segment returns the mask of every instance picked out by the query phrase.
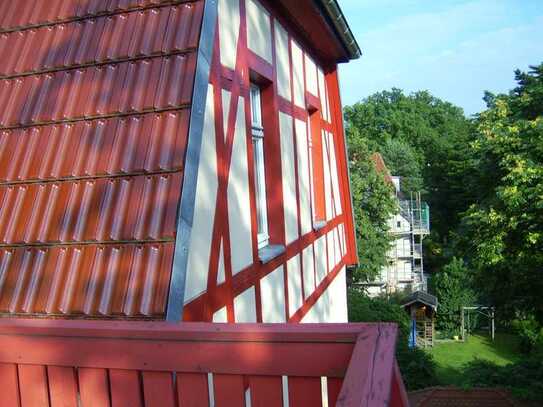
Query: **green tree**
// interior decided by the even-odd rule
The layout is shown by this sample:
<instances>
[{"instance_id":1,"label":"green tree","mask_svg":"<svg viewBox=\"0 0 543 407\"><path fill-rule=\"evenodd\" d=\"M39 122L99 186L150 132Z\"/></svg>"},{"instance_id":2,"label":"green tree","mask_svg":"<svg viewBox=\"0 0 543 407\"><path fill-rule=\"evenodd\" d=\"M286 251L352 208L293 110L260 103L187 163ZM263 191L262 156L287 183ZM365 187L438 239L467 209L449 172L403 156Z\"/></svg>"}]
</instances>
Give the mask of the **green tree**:
<instances>
[{"instance_id":1,"label":"green tree","mask_svg":"<svg viewBox=\"0 0 543 407\"><path fill-rule=\"evenodd\" d=\"M349 145L349 161L351 180L351 187L356 225L355 227L358 247L359 265L349 276L351 281L362 282L374 279L387 263L387 254L392 239L388 233L388 220L397 210L397 206L393 191L393 187L385 181L383 175L377 172L371 159L366 140L362 137L356 128L350 128L347 133Z\"/></svg>"},{"instance_id":2,"label":"green tree","mask_svg":"<svg viewBox=\"0 0 543 407\"><path fill-rule=\"evenodd\" d=\"M539 322L543 321L543 224L543 64L531 68L528 73L516 71L517 87L507 95L487 95L488 110L480 114L477 123L477 138L471 144L476 164L470 185L479 185L477 200L464 214L458 235L460 249L476 271L476 282L482 293L494 304L501 308L502 315L512 316L521 312L535 315Z\"/></svg>"},{"instance_id":3,"label":"green tree","mask_svg":"<svg viewBox=\"0 0 543 407\"><path fill-rule=\"evenodd\" d=\"M345 108L345 115L348 132L356 130L367 143L371 152L380 152L394 175L402 176L404 191L420 190L427 193L423 197L430 205L431 222L433 233L431 237L432 250L427 258L427 270L436 271L445 261L446 249L449 239L449 233L460 221L459 214L466 209L473 200L473 190L466 188L465 181L470 168L469 143L473 137L473 127L471 121L465 118L462 109L439 99L424 91L406 95L399 88L374 94L360 102Z\"/></svg>"},{"instance_id":4,"label":"green tree","mask_svg":"<svg viewBox=\"0 0 543 407\"><path fill-rule=\"evenodd\" d=\"M414 148L405 140L398 138L399 139L387 138L379 148L387 167L393 175L401 174L401 187L403 192L407 194L413 192L424 191L424 184L421 167L419 163L420 159Z\"/></svg>"},{"instance_id":5,"label":"green tree","mask_svg":"<svg viewBox=\"0 0 543 407\"><path fill-rule=\"evenodd\" d=\"M470 306L474 304L476 297L474 291L470 288L471 284L467 280L469 274L462 260L454 257L449 264L444 266L442 270L434 274L430 280L430 289L437 298L439 303L436 321L438 329L443 331L450 335L459 333L461 322L461 308L464 306Z\"/></svg>"}]
</instances>

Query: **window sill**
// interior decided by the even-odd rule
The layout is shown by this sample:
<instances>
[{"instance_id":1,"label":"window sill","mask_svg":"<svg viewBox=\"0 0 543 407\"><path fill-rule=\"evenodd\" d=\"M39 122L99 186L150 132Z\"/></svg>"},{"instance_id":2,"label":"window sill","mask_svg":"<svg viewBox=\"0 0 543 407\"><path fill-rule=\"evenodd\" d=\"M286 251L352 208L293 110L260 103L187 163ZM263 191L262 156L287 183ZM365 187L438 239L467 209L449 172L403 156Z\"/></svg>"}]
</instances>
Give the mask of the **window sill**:
<instances>
[{"instance_id":1,"label":"window sill","mask_svg":"<svg viewBox=\"0 0 543 407\"><path fill-rule=\"evenodd\" d=\"M327 221L315 221L313 224L313 229L314 231L318 231L325 227L327 223L325 222Z\"/></svg>"},{"instance_id":2,"label":"window sill","mask_svg":"<svg viewBox=\"0 0 543 407\"><path fill-rule=\"evenodd\" d=\"M267 263L285 252L286 250L285 246L281 245L273 245L271 244L266 246L259 249L258 253L261 263Z\"/></svg>"}]
</instances>

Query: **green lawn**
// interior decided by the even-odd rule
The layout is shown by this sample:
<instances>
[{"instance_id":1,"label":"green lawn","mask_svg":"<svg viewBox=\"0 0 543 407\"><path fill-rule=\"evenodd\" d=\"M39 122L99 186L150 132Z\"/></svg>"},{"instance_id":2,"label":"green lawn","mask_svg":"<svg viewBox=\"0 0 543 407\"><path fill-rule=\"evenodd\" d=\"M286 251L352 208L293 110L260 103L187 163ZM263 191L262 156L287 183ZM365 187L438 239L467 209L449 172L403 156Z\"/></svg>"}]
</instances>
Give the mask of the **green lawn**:
<instances>
[{"instance_id":1,"label":"green lawn","mask_svg":"<svg viewBox=\"0 0 543 407\"><path fill-rule=\"evenodd\" d=\"M441 384L462 386L462 368L464 364L477 358L491 361L499 365L504 365L519 360L518 343L516 336L505 334L497 334L493 343L488 336L478 335L469 336L465 343L457 342L438 343L431 349L427 351L432 354L437 365L437 376Z\"/></svg>"}]
</instances>

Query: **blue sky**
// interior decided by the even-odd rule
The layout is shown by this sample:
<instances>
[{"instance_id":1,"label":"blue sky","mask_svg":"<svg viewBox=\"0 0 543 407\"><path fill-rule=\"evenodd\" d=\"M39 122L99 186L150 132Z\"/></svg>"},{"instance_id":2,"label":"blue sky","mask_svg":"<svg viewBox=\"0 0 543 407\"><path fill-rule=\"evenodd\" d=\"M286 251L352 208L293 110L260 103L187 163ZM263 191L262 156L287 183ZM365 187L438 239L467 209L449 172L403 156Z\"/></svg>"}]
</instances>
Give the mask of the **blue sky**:
<instances>
[{"instance_id":1,"label":"blue sky","mask_svg":"<svg viewBox=\"0 0 543 407\"><path fill-rule=\"evenodd\" d=\"M504 92L514 87L513 71L517 68L525 70L531 65L543 62L543 0L338 0L363 52L362 58L340 67L340 76L343 104L352 104L376 92L396 86L408 92L426 89L436 96L449 101L463 108L468 115L484 110L483 91Z\"/></svg>"}]
</instances>

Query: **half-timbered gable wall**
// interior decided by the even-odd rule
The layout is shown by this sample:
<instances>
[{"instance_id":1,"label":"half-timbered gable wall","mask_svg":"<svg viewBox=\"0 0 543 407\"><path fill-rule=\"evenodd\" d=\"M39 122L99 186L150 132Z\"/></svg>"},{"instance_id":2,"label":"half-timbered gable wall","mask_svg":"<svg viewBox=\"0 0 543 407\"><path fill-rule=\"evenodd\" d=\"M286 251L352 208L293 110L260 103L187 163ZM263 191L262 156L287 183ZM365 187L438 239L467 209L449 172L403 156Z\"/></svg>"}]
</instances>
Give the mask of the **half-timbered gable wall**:
<instances>
[{"instance_id":1,"label":"half-timbered gable wall","mask_svg":"<svg viewBox=\"0 0 543 407\"><path fill-rule=\"evenodd\" d=\"M217 29L215 33L195 194L194 217L188 254L184 299L183 319L222 322L339 322L347 320L346 306L345 267L356 259L341 107L335 63L319 61L313 50L319 45L305 42L293 23L270 2L263 0L219 0ZM262 134L264 164L263 175L259 175L255 136L255 109L260 109L261 125L256 131ZM261 207L263 201L267 218L265 242L261 238ZM251 89L260 95L260 103L255 104ZM263 178L265 186L259 190Z\"/></svg>"}]
</instances>

